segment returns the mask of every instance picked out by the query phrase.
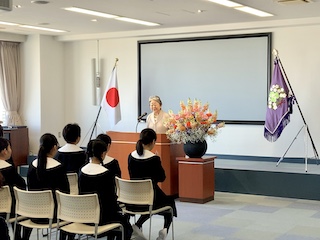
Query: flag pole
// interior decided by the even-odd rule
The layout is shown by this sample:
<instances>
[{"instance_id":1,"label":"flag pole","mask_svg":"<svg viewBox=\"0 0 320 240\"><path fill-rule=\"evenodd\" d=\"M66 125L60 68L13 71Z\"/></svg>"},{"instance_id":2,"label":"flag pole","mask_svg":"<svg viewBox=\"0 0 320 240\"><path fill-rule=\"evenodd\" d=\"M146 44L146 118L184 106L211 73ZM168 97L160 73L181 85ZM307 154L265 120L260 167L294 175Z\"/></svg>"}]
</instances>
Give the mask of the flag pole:
<instances>
[{"instance_id":1,"label":"flag pole","mask_svg":"<svg viewBox=\"0 0 320 240\"><path fill-rule=\"evenodd\" d=\"M101 108L101 104L100 104L97 116L96 117L92 130L89 140L89 142L92 138L94 131L96 127L97 123L101 110L102 106ZM113 69L114 71L114 69L117 65L117 62L120 60L117 58L116 57L115 62Z\"/></svg>"},{"instance_id":2,"label":"flag pole","mask_svg":"<svg viewBox=\"0 0 320 240\"><path fill-rule=\"evenodd\" d=\"M313 140L309 129L299 104L297 99L295 95L292 87L286 73L284 69L281 61L278 55L278 51L275 49L274 48L273 52L275 56L279 63L279 65L285 77L285 79L289 87L294 99L295 104L296 103L301 116L304 124L304 127L306 127L307 132L311 142L315 156L316 159L318 160L319 158L319 156L315 145ZM292 144L288 147L290 148ZM300 133L301 129L300 130L298 134ZM280 160L279 161L277 165L279 164ZM284 156L283 156L281 160L282 160ZM287 149L286 153L288 151ZM294 141L296 138L295 136L295 138ZM318 161L317 162L318 165Z\"/></svg>"}]
</instances>

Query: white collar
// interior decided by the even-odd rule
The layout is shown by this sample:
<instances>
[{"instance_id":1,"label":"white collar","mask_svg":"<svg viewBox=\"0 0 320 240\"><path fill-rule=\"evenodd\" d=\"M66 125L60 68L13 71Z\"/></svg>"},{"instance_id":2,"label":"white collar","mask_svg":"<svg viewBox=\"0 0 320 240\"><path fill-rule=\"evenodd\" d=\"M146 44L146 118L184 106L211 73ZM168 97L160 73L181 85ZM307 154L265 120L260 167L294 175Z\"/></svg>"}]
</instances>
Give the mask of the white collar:
<instances>
[{"instance_id":1,"label":"white collar","mask_svg":"<svg viewBox=\"0 0 320 240\"><path fill-rule=\"evenodd\" d=\"M106 164L114 160L114 158L106 155L103 161L103 164Z\"/></svg>"},{"instance_id":2,"label":"white collar","mask_svg":"<svg viewBox=\"0 0 320 240\"><path fill-rule=\"evenodd\" d=\"M12 166L12 165L4 160L0 160L0 169L8 168L8 167Z\"/></svg>"},{"instance_id":3,"label":"white collar","mask_svg":"<svg viewBox=\"0 0 320 240\"><path fill-rule=\"evenodd\" d=\"M152 157L156 155L155 154L148 150L144 150L143 155L139 156L141 155L138 155L137 151L135 151L131 153L132 157L136 158L137 159L147 159Z\"/></svg>"},{"instance_id":4,"label":"white collar","mask_svg":"<svg viewBox=\"0 0 320 240\"><path fill-rule=\"evenodd\" d=\"M84 151L83 149L78 146L74 144L66 143L66 144L57 150L60 152L75 152Z\"/></svg>"},{"instance_id":5,"label":"white collar","mask_svg":"<svg viewBox=\"0 0 320 240\"><path fill-rule=\"evenodd\" d=\"M53 168L60 165L61 163L54 159L49 157L47 157L47 161L46 168L47 169ZM38 165L38 159L35 159L32 163L32 164L36 169Z\"/></svg>"},{"instance_id":6,"label":"white collar","mask_svg":"<svg viewBox=\"0 0 320 240\"><path fill-rule=\"evenodd\" d=\"M84 174L91 175L95 175L103 173L107 171L108 171L108 169L104 167L99 164L91 163L86 164L83 168L82 166L81 170Z\"/></svg>"}]
</instances>

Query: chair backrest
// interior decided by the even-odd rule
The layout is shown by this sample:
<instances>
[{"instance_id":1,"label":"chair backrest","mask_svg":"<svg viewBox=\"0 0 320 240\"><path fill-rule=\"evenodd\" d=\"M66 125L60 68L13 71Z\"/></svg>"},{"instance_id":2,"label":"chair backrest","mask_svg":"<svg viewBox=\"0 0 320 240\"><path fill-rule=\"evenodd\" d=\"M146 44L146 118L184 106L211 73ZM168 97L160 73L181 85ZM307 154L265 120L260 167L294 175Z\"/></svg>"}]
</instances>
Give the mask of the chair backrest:
<instances>
[{"instance_id":1,"label":"chair backrest","mask_svg":"<svg viewBox=\"0 0 320 240\"><path fill-rule=\"evenodd\" d=\"M31 191L22 190L14 186L14 192L16 200L16 214L27 217L32 218L44 218L53 219L54 215L54 202L53 195L51 190Z\"/></svg>"},{"instance_id":2,"label":"chair backrest","mask_svg":"<svg viewBox=\"0 0 320 240\"><path fill-rule=\"evenodd\" d=\"M12 202L12 198L9 186L4 186L0 188L0 213L6 213L6 221L10 220L9 219L10 214L11 210Z\"/></svg>"},{"instance_id":3,"label":"chair backrest","mask_svg":"<svg viewBox=\"0 0 320 240\"><path fill-rule=\"evenodd\" d=\"M122 203L140 205L153 205L154 191L153 187L152 182L150 179L138 180L130 180L122 179L118 177L116 177L116 185L117 191L118 201Z\"/></svg>"},{"instance_id":4,"label":"chair backrest","mask_svg":"<svg viewBox=\"0 0 320 240\"><path fill-rule=\"evenodd\" d=\"M79 194L78 181L78 174L76 173L68 173L67 175L69 183L70 189L70 194Z\"/></svg>"},{"instance_id":5,"label":"chair backrest","mask_svg":"<svg viewBox=\"0 0 320 240\"><path fill-rule=\"evenodd\" d=\"M97 193L96 194L75 195L63 193L56 189L56 194L58 207L57 214L58 219L70 222L83 223L94 223L98 224L100 216L100 207Z\"/></svg>"}]
</instances>

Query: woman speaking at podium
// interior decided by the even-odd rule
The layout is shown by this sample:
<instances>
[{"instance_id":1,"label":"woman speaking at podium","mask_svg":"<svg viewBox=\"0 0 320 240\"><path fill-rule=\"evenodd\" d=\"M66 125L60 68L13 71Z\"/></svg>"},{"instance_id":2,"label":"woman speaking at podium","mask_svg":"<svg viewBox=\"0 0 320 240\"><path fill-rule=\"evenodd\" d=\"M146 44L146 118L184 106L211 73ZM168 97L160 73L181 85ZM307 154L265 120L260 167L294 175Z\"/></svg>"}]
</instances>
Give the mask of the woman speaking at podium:
<instances>
[{"instance_id":1,"label":"woman speaking at podium","mask_svg":"<svg viewBox=\"0 0 320 240\"><path fill-rule=\"evenodd\" d=\"M147 124L147 128L151 128L152 129L157 133L165 133L167 129L164 125L164 121L169 117L168 113L164 112L161 108L162 108L162 102L159 96L152 96L150 97L149 98L149 105L152 112L147 117L147 121L146 119Z\"/></svg>"}]
</instances>

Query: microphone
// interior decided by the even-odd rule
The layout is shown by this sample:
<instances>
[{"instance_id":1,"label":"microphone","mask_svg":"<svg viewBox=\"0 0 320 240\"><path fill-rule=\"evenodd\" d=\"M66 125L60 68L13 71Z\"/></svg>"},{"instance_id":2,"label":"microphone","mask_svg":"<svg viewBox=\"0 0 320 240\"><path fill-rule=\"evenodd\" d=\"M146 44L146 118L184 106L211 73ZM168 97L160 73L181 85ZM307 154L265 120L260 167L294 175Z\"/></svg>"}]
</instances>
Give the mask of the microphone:
<instances>
[{"instance_id":1,"label":"microphone","mask_svg":"<svg viewBox=\"0 0 320 240\"><path fill-rule=\"evenodd\" d=\"M143 120L141 119L147 115L147 112L146 112L144 113L140 116L139 116L137 120L139 121Z\"/></svg>"}]
</instances>

